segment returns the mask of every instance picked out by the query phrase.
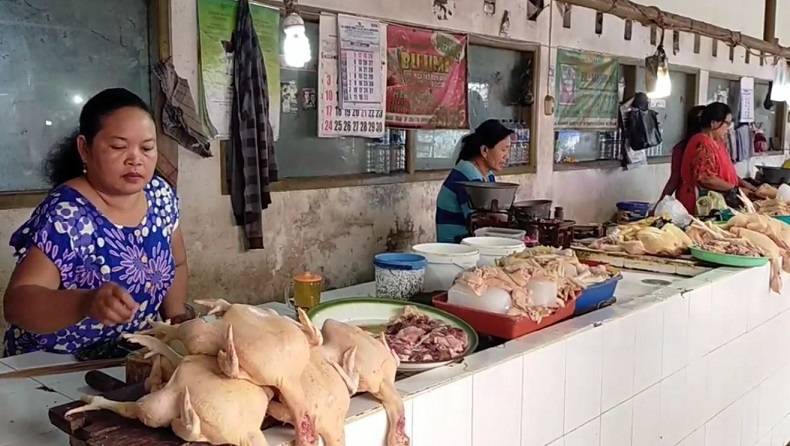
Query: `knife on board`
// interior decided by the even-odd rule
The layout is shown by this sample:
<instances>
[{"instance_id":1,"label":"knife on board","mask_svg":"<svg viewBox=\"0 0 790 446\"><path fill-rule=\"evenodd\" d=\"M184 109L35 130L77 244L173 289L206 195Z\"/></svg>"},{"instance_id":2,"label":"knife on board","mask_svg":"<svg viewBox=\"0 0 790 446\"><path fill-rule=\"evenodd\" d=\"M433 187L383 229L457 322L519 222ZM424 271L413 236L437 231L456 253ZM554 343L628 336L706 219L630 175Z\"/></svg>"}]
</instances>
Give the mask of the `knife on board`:
<instances>
[{"instance_id":1,"label":"knife on board","mask_svg":"<svg viewBox=\"0 0 790 446\"><path fill-rule=\"evenodd\" d=\"M75 372L95 370L120 366L126 362L126 358L117 358L115 359L106 359L80 362L50 366L39 367L13 371L0 374L0 380L16 378L27 378L50 375L55 375Z\"/></svg>"},{"instance_id":2,"label":"knife on board","mask_svg":"<svg viewBox=\"0 0 790 446\"><path fill-rule=\"evenodd\" d=\"M86 373L84 379L86 384L91 388L101 393L107 393L121 388L126 387L126 383L100 370L91 370Z\"/></svg>"}]
</instances>

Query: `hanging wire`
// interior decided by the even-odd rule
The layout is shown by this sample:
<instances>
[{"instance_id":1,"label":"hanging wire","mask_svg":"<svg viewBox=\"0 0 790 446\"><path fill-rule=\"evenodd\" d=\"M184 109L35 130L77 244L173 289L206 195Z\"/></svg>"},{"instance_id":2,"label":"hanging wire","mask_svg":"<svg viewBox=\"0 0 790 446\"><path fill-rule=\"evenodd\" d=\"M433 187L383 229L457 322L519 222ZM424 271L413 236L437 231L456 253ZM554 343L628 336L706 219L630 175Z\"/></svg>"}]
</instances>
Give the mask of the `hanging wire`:
<instances>
[{"instance_id":1,"label":"hanging wire","mask_svg":"<svg viewBox=\"0 0 790 446\"><path fill-rule=\"evenodd\" d=\"M554 22L553 17L555 8L551 7L549 13L549 39L548 43L549 59L549 70L554 73L554 77L556 78L556 71L553 64L552 51L553 24ZM553 95L552 76L547 76L547 95ZM565 4L566 9L571 7L569 4ZM550 5L553 2L549 2Z\"/></svg>"},{"instance_id":2,"label":"hanging wire","mask_svg":"<svg viewBox=\"0 0 790 446\"><path fill-rule=\"evenodd\" d=\"M298 14L298 4L297 0L284 0L285 14L286 16L290 14L294 13Z\"/></svg>"}]
</instances>

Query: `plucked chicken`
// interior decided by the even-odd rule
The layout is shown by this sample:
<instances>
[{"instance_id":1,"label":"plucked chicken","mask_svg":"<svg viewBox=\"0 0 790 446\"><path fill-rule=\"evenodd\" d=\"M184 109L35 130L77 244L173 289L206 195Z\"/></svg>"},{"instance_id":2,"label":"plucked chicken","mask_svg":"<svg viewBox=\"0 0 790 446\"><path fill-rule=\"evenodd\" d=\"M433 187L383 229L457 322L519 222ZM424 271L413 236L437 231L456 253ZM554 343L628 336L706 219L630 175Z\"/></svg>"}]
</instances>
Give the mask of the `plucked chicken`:
<instances>
[{"instance_id":1,"label":"plucked chicken","mask_svg":"<svg viewBox=\"0 0 790 446\"><path fill-rule=\"evenodd\" d=\"M321 332L324 340L323 349L327 358L337 363L343 363L342 356L351 349L356 347L356 371L359 376L359 391L370 393L382 403L388 419L388 430L386 440L386 446L410 446L410 440L405 431L405 417L402 398L395 387L395 375L400 362L396 354L391 350L383 336L376 339L361 328L330 319L324 322Z\"/></svg>"},{"instance_id":2,"label":"plucked chicken","mask_svg":"<svg viewBox=\"0 0 790 446\"><path fill-rule=\"evenodd\" d=\"M213 445L268 446L261 427L272 391L244 380L230 378L219 368L216 357L207 355L194 355L182 357L163 342L149 336L130 335L127 339L140 343L156 354L164 356L173 364L178 364L174 374L164 387L133 402L119 402L96 396L86 396L82 398L87 404L66 412L67 417L82 412L105 409L110 410L124 417L137 419L149 427L158 428L170 426L174 433L184 440L192 442L207 442Z\"/></svg>"},{"instance_id":3,"label":"plucked chicken","mask_svg":"<svg viewBox=\"0 0 790 446\"><path fill-rule=\"evenodd\" d=\"M456 284L460 284L468 288L475 294L482 297L489 288L498 288L510 293L511 303L508 313L513 316L527 316L538 323L545 317L555 312L557 307L564 307L566 303L576 298L581 291L590 285L608 280L612 276L605 266L591 266L581 263L572 250L560 250L548 247L539 247L532 250L514 254L497 260L497 266L486 266L468 270L460 274L456 280ZM533 285L537 282L555 282L556 288L547 299L537 299L540 303L536 302Z\"/></svg>"},{"instance_id":4,"label":"plucked chicken","mask_svg":"<svg viewBox=\"0 0 790 446\"><path fill-rule=\"evenodd\" d=\"M313 326L306 327L295 321L278 315L275 311L242 304L231 304L221 299L196 301L197 304L211 308L208 314L217 314L220 319L208 323L200 319L191 320L178 325L172 325L150 321L153 327L144 333L152 334L168 342L174 339L181 340L189 353L216 356L219 366L229 377L247 379L261 386L271 386L278 390L282 399L293 415L297 446L318 445L318 438L314 422L315 415L309 412L301 383L301 375L309 360L311 346L320 345L321 335Z\"/></svg>"},{"instance_id":5,"label":"plucked chicken","mask_svg":"<svg viewBox=\"0 0 790 446\"><path fill-rule=\"evenodd\" d=\"M772 198L760 201L755 203L755 207L758 212L770 216L786 216L790 215L790 204L778 198Z\"/></svg>"},{"instance_id":6,"label":"plucked chicken","mask_svg":"<svg viewBox=\"0 0 790 446\"><path fill-rule=\"evenodd\" d=\"M610 252L624 252L634 255L653 255L665 257L677 257L688 252L692 242L681 229L669 221L659 217L653 217L641 221L629 224L619 225L613 233L595 241L588 246L592 248Z\"/></svg>"},{"instance_id":7,"label":"plucked chicken","mask_svg":"<svg viewBox=\"0 0 790 446\"><path fill-rule=\"evenodd\" d=\"M312 346L310 353L310 359L301 376L301 383L304 390L304 396L309 412L315 414L315 424L317 432L324 442L324 446L345 446L345 420L349 408L351 396L356 393L359 385L359 376L356 370L356 346L343 352L340 365L326 352L327 346ZM293 424L291 413L285 405L278 401L270 401L267 414L284 423ZM299 312L300 322L305 326L312 326L311 322L303 312Z\"/></svg>"},{"instance_id":8,"label":"plucked chicken","mask_svg":"<svg viewBox=\"0 0 790 446\"><path fill-rule=\"evenodd\" d=\"M764 234L737 226L732 226L728 230L709 223L703 223L695 219L692 223L688 233L700 249L720 254L750 257L767 257L771 263L771 271L770 288L775 292L780 292L782 288L781 272L783 254L778 246L768 237Z\"/></svg>"}]
</instances>

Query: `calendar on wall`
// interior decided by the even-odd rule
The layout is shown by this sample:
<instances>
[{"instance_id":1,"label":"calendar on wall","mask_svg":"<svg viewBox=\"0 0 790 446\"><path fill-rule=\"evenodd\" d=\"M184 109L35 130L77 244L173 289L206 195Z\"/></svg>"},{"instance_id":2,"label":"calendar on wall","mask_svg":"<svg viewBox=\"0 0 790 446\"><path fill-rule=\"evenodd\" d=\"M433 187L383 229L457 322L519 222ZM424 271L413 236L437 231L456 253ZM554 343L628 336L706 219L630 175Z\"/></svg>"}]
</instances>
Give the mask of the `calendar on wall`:
<instances>
[{"instance_id":1,"label":"calendar on wall","mask_svg":"<svg viewBox=\"0 0 790 446\"><path fill-rule=\"evenodd\" d=\"M373 47L376 52L371 59L375 62L371 68L367 63L360 66L373 69L373 80L370 79L369 72L357 74L357 81L361 81L360 74L367 74L365 81L374 85L365 86L365 92L355 91L359 98L355 98L352 83L349 97L343 98L342 78L349 75L342 72L341 65L338 18L347 16L321 14L319 25L319 74L318 97L318 137L333 137L354 136L372 138L382 137L385 132L385 104L384 87L386 80L386 25L373 21L351 17L352 21L375 22L375 27L369 26L374 32L377 43ZM365 40L369 45L371 36L367 36ZM376 90L379 97L374 98ZM359 48L371 48L363 45Z\"/></svg>"},{"instance_id":2,"label":"calendar on wall","mask_svg":"<svg viewBox=\"0 0 790 446\"><path fill-rule=\"evenodd\" d=\"M378 108L383 100L384 88L382 84L381 47L382 24L378 21L346 15L338 15L337 19L338 27L338 61L339 83L339 100L341 107L345 110L366 110Z\"/></svg>"}]
</instances>

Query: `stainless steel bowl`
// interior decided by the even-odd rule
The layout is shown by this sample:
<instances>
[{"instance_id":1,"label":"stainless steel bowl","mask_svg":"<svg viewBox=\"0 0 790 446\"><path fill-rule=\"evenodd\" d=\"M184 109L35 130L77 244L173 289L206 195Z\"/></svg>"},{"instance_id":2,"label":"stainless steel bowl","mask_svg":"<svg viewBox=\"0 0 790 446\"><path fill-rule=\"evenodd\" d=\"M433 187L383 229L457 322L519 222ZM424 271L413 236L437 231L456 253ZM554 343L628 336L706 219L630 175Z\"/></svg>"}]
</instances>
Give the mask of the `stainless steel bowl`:
<instances>
[{"instance_id":1,"label":"stainless steel bowl","mask_svg":"<svg viewBox=\"0 0 790 446\"><path fill-rule=\"evenodd\" d=\"M513 208L516 218L530 221L534 220L551 218L551 212L552 200L542 199L538 199L534 200L526 200L517 202L513 204Z\"/></svg>"},{"instance_id":2,"label":"stainless steel bowl","mask_svg":"<svg viewBox=\"0 0 790 446\"><path fill-rule=\"evenodd\" d=\"M468 197L469 206L475 210L494 212L508 210L513 203L519 184L515 183L485 182L479 182L466 181L457 183L465 187Z\"/></svg>"}]
</instances>

